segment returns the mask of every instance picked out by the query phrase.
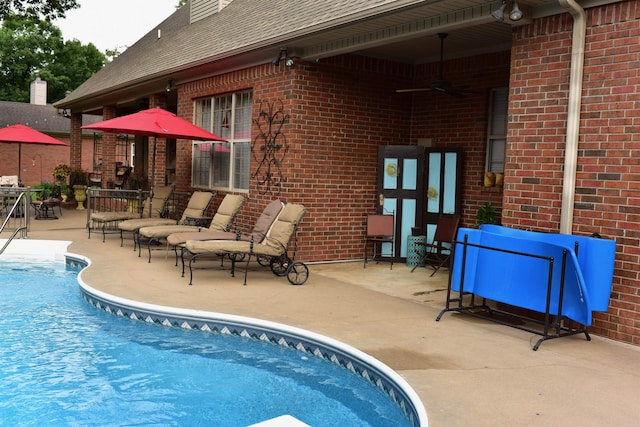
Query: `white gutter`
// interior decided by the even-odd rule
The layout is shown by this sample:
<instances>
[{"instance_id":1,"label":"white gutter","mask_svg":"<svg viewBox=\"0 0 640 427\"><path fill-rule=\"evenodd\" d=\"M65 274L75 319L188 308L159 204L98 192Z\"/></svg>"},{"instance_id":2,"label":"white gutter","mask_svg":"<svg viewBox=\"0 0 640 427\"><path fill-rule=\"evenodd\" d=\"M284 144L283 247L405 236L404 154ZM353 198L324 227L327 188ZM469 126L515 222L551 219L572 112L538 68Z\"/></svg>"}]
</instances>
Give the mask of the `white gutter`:
<instances>
[{"instance_id":1,"label":"white gutter","mask_svg":"<svg viewBox=\"0 0 640 427\"><path fill-rule=\"evenodd\" d=\"M584 58L584 50L586 34L586 14L583 8L573 0L558 0L560 5L573 16L573 37L572 44L567 126L565 149L565 156L560 226L560 234L572 234L575 193L579 131Z\"/></svg>"}]
</instances>

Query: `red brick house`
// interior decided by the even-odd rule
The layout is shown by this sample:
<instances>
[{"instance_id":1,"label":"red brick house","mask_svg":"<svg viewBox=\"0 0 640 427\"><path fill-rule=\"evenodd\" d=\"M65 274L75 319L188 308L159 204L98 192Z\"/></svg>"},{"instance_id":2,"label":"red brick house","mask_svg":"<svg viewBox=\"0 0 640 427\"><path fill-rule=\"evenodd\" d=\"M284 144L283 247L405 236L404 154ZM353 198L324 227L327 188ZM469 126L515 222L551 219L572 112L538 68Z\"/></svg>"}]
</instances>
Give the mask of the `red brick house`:
<instances>
[{"instance_id":1,"label":"red brick house","mask_svg":"<svg viewBox=\"0 0 640 427\"><path fill-rule=\"evenodd\" d=\"M440 213L460 212L465 226L473 226L478 207L489 201L498 207L503 225L541 231L587 235L595 232L617 242L616 269L609 312L596 314L593 333L640 345L639 210L640 200L637 157L640 93L640 11L637 1L522 0L517 3L524 17L512 16L516 3L496 1L305 1L271 0L267 5L249 0L192 0L55 106L71 110L72 163L81 156L78 140L82 113L99 113L106 119L159 105L230 140L228 144L160 140L156 163L156 184L175 180L178 190L213 189L221 196L227 192L245 193L250 199L242 215L253 218L272 197L304 203L309 209L299 235L299 258L306 261L362 259L365 214L378 210L379 194L385 197L384 207L398 215L397 257L406 256L406 239L412 228L433 224ZM141 138L136 139L137 158L148 171L150 151ZM113 135L103 135L102 155L107 163L114 160ZM503 186L484 186L485 171L505 176Z\"/></svg>"}]
</instances>

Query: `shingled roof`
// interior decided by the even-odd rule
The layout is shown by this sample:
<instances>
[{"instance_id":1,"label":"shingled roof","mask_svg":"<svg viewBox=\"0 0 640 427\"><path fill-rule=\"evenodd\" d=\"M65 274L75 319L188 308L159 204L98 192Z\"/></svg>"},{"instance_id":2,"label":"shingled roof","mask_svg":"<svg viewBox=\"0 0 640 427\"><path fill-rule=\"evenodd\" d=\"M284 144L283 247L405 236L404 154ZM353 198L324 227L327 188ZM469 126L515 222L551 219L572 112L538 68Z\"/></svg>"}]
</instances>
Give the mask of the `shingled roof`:
<instances>
[{"instance_id":1,"label":"shingled roof","mask_svg":"<svg viewBox=\"0 0 640 427\"><path fill-rule=\"evenodd\" d=\"M27 103L11 102L3 102L0 102L0 128L16 124L22 124L33 128L41 132L49 134L69 134L70 125L69 118L60 114L58 109L50 104L44 105L39 105ZM88 124L102 120L102 116L88 115L83 116L83 122ZM86 134L92 132L82 132Z\"/></svg>"},{"instance_id":2,"label":"shingled roof","mask_svg":"<svg viewBox=\"0 0 640 427\"><path fill-rule=\"evenodd\" d=\"M149 93L162 88L160 78L166 84L166 77L192 68L208 66L210 72L220 72L226 67L241 65L234 58L256 51L268 49L264 58L269 58L277 53L277 48L292 40L308 37L329 29L338 29L346 25L418 4L425 4L424 0L351 0L347 2L331 0L270 0L266 2L257 2L253 0L234 0L220 11L190 24L190 10L189 3L178 10L56 105L62 107L83 108L98 107L103 100L98 98L114 91L141 89L155 79L155 87L146 87Z\"/></svg>"}]
</instances>

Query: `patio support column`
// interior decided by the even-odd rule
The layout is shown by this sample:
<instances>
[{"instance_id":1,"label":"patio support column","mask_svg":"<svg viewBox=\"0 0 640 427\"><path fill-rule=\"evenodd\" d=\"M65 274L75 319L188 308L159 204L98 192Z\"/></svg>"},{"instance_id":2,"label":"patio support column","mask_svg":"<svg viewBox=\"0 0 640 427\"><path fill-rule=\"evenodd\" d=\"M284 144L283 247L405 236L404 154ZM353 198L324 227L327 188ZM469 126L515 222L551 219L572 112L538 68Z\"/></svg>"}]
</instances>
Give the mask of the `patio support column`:
<instances>
[{"instance_id":1,"label":"patio support column","mask_svg":"<svg viewBox=\"0 0 640 427\"><path fill-rule=\"evenodd\" d=\"M70 120L70 155L69 164L72 169L80 169L82 166L82 146L83 142L82 135L82 113L78 113L72 112Z\"/></svg>"},{"instance_id":2,"label":"patio support column","mask_svg":"<svg viewBox=\"0 0 640 427\"><path fill-rule=\"evenodd\" d=\"M116 134L106 132L102 132L102 177L101 186L106 189L108 180L115 181L116 175L116 160L115 156L116 150ZM103 116L103 120L108 120L117 117L117 108L114 106L104 106L102 112Z\"/></svg>"},{"instance_id":3,"label":"patio support column","mask_svg":"<svg viewBox=\"0 0 640 427\"><path fill-rule=\"evenodd\" d=\"M151 187L160 186L165 185L166 161L166 138L158 138L154 141L154 137L149 137L148 156L148 164L150 168L148 176ZM157 108L155 107L166 109L167 105L167 98L166 94L155 94L150 96L149 101L150 108ZM155 154L154 151L154 143L155 145Z\"/></svg>"}]
</instances>

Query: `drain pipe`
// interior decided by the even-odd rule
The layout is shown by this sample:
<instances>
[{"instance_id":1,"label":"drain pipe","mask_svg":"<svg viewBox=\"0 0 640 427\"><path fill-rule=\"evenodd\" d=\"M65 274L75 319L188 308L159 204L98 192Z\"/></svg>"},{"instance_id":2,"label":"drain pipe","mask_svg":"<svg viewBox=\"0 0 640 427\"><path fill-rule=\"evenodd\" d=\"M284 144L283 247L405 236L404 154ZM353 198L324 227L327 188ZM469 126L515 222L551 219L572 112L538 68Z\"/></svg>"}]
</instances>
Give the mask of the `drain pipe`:
<instances>
[{"instance_id":1,"label":"drain pipe","mask_svg":"<svg viewBox=\"0 0 640 427\"><path fill-rule=\"evenodd\" d=\"M586 34L586 14L583 8L574 0L558 0L560 5L573 16L573 32L568 104L568 112L565 153L562 200L561 208L560 229L561 234L572 234L575 194L575 183L576 179L580 115L584 57L584 50Z\"/></svg>"}]
</instances>

